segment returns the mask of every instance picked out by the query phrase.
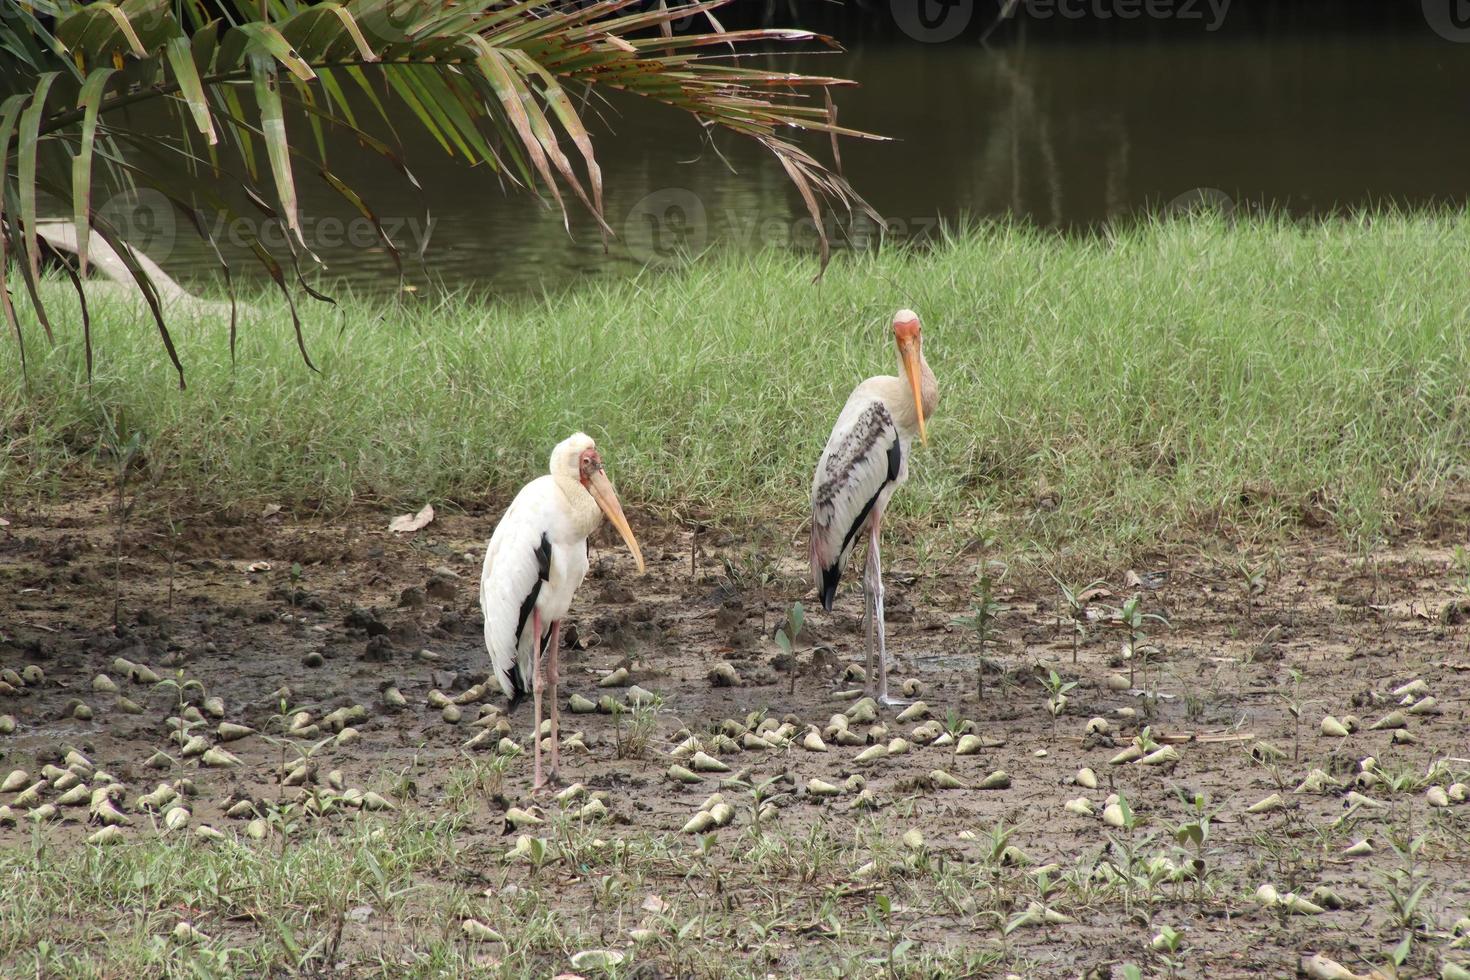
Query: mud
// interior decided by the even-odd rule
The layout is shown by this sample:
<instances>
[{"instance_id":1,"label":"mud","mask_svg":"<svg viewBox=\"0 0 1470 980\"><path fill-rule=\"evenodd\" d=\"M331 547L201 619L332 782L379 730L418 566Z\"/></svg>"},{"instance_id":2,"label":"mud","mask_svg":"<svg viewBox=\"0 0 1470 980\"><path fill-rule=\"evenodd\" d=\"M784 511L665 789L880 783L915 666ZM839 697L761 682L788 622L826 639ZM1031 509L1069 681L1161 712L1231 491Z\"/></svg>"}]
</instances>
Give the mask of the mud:
<instances>
[{"instance_id":1,"label":"mud","mask_svg":"<svg viewBox=\"0 0 1470 980\"><path fill-rule=\"evenodd\" d=\"M1361 557L1326 537L1306 537L1264 560L1257 582L1231 560L1177 552L1139 569L1116 568L1090 604L1074 665L1072 624L1050 581L1000 580L995 597L1003 606L981 671L976 630L955 620L972 612L977 555L967 555L942 572L920 568L898 540L885 550L894 687L913 679L940 722L971 722L987 746L971 757L925 746L869 766L854 764L855 748L725 753L725 762L754 781L785 775L780 826L798 832L817 822L848 837L863 817L847 796L821 803L801 790L814 775L835 783L861 772L893 835L915 826L948 861L978 861L988 830L1004 823L1033 862L1072 865L1115 850L1102 822L1063 811L1063 801L1086 795L1100 812L1108 792L1122 792L1163 854L1197 794L1217 808L1206 856L1215 891L1205 902L1137 912L1107 902L1072 910L1074 925L1016 932L1007 939L1046 976L1106 975L1110 963L1136 959L1160 920L1187 931L1192 976L1294 975L1300 955L1320 951L1349 964L1380 963L1398 938L1382 883L1401 863L1389 843L1399 828L1437 827L1424 914L1443 931L1466 910L1470 882L1470 805L1429 808L1421 784L1393 794L1381 780L1356 788L1391 805L1381 810L1351 808L1343 788L1323 794L1293 792L1313 767L1349 784L1368 755L1390 773L1470 770L1464 715L1470 654L1464 607L1466 574L1447 545L1405 540ZM144 765L160 749L179 758L166 721L182 704L174 688L129 682L115 659L148 665L162 677L196 679L183 700L224 699L224 720L279 733L283 713L365 706L359 742L324 749L312 772L340 769L348 785L374 788L405 806L435 807L470 751L478 703L453 725L427 699L436 689L452 698L487 678L477 598L480 563L494 514L445 514L414 535L388 533L389 514L365 509L332 521L254 514L134 517L121 529L107 498L78 497L10 518L0 530L0 668L41 667L45 682L0 694L0 714L14 715L19 730L0 740L0 772L38 769L71 745L128 786L127 799L183 772L197 782L193 821L238 833L225 810L237 802L279 799L282 748L257 735L226 744L243 765L215 770L187 760L168 773ZM563 733L582 731L588 752L563 755L563 777L608 792L615 823L609 832L676 832L719 780L686 787L666 779L674 736L756 713L821 727L852 703L848 666L862 661L861 598L851 574L831 615L815 609L799 554L752 556L742 539L636 521L650 569L641 579L611 535L596 539L590 571L564 634L561 692L599 699L598 679L619 666L664 701L645 757L619 758L626 719L562 712ZM527 802L529 757L465 828L467 866L506 844L503 809ZM1265 911L1249 896L1267 881L1282 891L1332 887L1346 905L1306 918ZM1398 705L1390 691L1417 678L1436 696L1440 713L1409 716L1412 744L1367 727ZM905 934L928 945L994 940L1000 933L959 912L921 917ZM1111 690L1108 678L1130 673L1114 608L1135 594L1152 620L1128 690ZM1173 768L1108 764L1143 729L1181 754ZM997 768L1010 774L1009 789L937 791L926 774L941 767L971 787ZM788 658L773 639L791 601L805 600L808 624ZM1050 670L1076 685L1054 723L1044 682ZM1359 717L1363 729L1341 740L1318 733L1324 714ZM63 809L56 833L79 838L92 831L85 808ZM708 673L721 660L736 668L738 684L716 687ZM530 707L511 715L514 739L529 747ZM1346 858L1341 848L1360 836L1375 840L1372 857ZM1079 767L1092 766L1103 785L1090 793L1072 782ZM1246 808L1278 792L1285 810L1253 816ZM31 830L0 826L0 847L21 845ZM106 672L119 693L94 693L93 678ZM1091 717L1108 719L1108 734L1085 735ZM407 698L406 709L384 701L390 684ZM910 732L883 711L889 737ZM805 882L819 900L833 881ZM142 706L140 715L120 710L122 696ZM78 701L94 710L90 721L74 716ZM212 737L218 718L192 730Z\"/></svg>"}]
</instances>

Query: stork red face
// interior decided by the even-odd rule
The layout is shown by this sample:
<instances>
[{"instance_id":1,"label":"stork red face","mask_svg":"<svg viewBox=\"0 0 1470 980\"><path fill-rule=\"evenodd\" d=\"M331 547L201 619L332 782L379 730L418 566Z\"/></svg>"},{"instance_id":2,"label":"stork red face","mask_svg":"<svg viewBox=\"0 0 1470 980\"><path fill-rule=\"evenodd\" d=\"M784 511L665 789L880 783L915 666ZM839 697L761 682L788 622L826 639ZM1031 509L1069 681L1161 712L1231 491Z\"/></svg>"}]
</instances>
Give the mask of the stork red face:
<instances>
[{"instance_id":1,"label":"stork red face","mask_svg":"<svg viewBox=\"0 0 1470 980\"><path fill-rule=\"evenodd\" d=\"M892 325L899 352L915 403L921 440L927 445L927 437L921 391L919 360L921 344L921 329L919 320L916 314L908 310L901 310L895 317Z\"/></svg>"},{"instance_id":2,"label":"stork red face","mask_svg":"<svg viewBox=\"0 0 1470 980\"><path fill-rule=\"evenodd\" d=\"M588 447L579 456L579 480L594 499L600 509L618 531L635 559L640 575L645 571L645 563L640 548L624 514L614 487L605 472L601 458L595 447Z\"/></svg>"}]
</instances>

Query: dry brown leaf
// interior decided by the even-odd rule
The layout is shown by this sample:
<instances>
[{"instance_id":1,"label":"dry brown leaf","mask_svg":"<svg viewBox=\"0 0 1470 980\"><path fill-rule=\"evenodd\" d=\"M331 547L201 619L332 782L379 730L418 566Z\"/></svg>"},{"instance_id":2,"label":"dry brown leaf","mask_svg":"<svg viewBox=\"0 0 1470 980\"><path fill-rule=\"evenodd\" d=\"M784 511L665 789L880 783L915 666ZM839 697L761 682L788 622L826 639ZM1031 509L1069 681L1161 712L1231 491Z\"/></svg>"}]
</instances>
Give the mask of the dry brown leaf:
<instances>
[{"instance_id":1,"label":"dry brown leaf","mask_svg":"<svg viewBox=\"0 0 1470 980\"><path fill-rule=\"evenodd\" d=\"M389 526L389 531L397 533L414 532L423 528L433 521L435 514L432 504L427 504L416 514L406 514L395 517Z\"/></svg>"},{"instance_id":2,"label":"dry brown leaf","mask_svg":"<svg viewBox=\"0 0 1470 980\"><path fill-rule=\"evenodd\" d=\"M1313 980L1384 980L1384 975L1377 970L1373 970L1366 974L1357 974L1331 959L1321 954L1315 954L1309 957L1303 956L1300 961L1300 973Z\"/></svg>"},{"instance_id":3,"label":"dry brown leaf","mask_svg":"<svg viewBox=\"0 0 1470 980\"><path fill-rule=\"evenodd\" d=\"M251 573L257 573L270 571L272 567L271 563L267 561L256 561L247 566L247 571Z\"/></svg>"}]
</instances>

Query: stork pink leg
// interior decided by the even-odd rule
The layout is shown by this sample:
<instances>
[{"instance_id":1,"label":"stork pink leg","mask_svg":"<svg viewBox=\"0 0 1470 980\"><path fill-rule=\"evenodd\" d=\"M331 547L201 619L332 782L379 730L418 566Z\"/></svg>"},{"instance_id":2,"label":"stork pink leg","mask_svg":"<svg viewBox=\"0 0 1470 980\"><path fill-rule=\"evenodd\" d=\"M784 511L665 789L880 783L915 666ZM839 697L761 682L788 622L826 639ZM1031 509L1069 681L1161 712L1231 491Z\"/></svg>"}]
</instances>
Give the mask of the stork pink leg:
<instances>
[{"instance_id":1,"label":"stork pink leg","mask_svg":"<svg viewBox=\"0 0 1470 980\"><path fill-rule=\"evenodd\" d=\"M886 665L883 664L884 636L881 616L882 586L879 549L877 545L882 514L881 507L874 510L868 522L869 544L867 551L863 580L866 619L865 640L866 663L865 694L880 697L886 693L886 689L880 691L876 685L875 677L882 676ZM875 675L875 634L877 646L878 672Z\"/></svg>"},{"instance_id":2,"label":"stork pink leg","mask_svg":"<svg viewBox=\"0 0 1470 980\"><path fill-rule=\"evenodd\" d=\"M882 581L881 558L879 543L879 528L881 521L881 512L875 512L870 528L869 554L875 610L875 623L877 642L878 676L878 686L876 698L879 704L891 706L908 703L900 699L891 697L888 693L887 673L889 664L886 649L886 631L884 605L884 589Z\"/></svg>"},{"instance_id":3,"label":"stork pink leg","mask_svg":"<svg viewBox=\"0 0 1470 980\"><path fill-rule=\"evenodd\" d=\"M864 693L870 696L874 693L875 676L874 669L874 602L872 584L872 553L870 549L867 559L862 580L862 588L864 600L865 668Z\"/></svg>"},{"instance_id":4,"label":"stork pink leg","mask_svg":"<svg viewBox=\"0 0 1470 980\"><path fill-rule=\"evenodd\" d=\"M542 690L541 655L541 622L539 610L532 609L532 652L533 656L532 675L534 722L533 742L534 774L532 791L533 795L541 791L544 787L541 754Z\"/></svg>"},{"instance_id":5,"label":"stork pink leg","mask_svg":"<svg viewBox=\"0 0 1470 980\"><path fill-rule=\"evenodd\" d=\"M550 779L554 783L559 782L559 696L558 692L559 672L560 620L551 622L551 631L548 643L548 662L547 669L550 699L551 741Z\"/></svg>"}]
</instances>

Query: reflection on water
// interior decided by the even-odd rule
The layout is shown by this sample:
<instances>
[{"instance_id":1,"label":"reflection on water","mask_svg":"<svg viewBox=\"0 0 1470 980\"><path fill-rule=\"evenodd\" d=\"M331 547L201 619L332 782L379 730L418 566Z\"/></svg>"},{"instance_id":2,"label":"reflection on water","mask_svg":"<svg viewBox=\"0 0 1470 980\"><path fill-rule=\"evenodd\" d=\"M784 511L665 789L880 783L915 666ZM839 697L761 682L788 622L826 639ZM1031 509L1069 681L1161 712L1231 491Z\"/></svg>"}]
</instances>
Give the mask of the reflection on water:
<instances>
[{"instance_id":1,"label":"reflection on water","mask_svg":"<svg viewBox=\"0 0 1470 980\"><path fill-rule=\"evenodd\" d=\"M974 43L908 44L885 40L860 42L844 55L782 59L805 70L846 75L862 83L839 99L843 124L894 137L892 143L845 142L842 161L848 178L890 222L892 238L924 240L942 219L1015 215L1047 227L1076 230L1203 196L1311 215L1354 206L1464 202L1470 189L1470 134L1463 97L1470 88L1470 46L1452 44L1424 29L1178 40L1173 38L1016 41L990 49ZM814 233L780 168L745 141L719 135L710 147L685 115L621 100L604 112L609 129L596 144L606 183L606 215L617 236L605 249L594 223L574 213L569 234L555 210L449 158L426 138L408 147L408 158L425 190L416 196L389 165L343 140L330 162L397 230L409 278L509 290L558 288L581 274L621 275L687 250L772 244L811 248ZM332 276L368 289L394 286L393 266L329 189L301 177L308 236ZM204 249L181 233L163 265L181 276L209 273ZM857 229L855 245L874 239L870 227Z\"/></svg>"}]
</instances>

